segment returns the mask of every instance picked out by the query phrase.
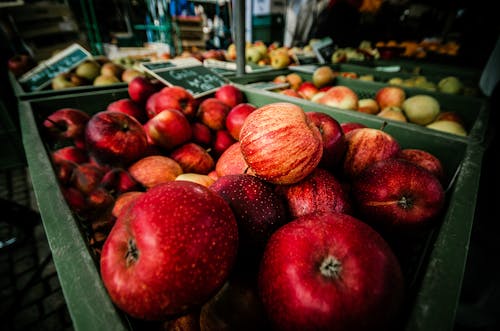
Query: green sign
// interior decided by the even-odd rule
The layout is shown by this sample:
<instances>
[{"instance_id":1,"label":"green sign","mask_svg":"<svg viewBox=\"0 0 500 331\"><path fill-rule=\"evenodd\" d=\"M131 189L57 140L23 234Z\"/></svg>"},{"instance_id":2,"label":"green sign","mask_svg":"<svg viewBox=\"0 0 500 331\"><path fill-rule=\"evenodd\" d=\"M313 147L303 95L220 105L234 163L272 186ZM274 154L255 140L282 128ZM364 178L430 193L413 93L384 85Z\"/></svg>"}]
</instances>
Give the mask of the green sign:
<instances>
[{"instance_id":1,"label":"green sign","mask_svg":"<svg viewBox=\"0 0 500 331\"><path fill-rule=\"evenodd\" d=\"M18 81L25 91L29 91L30 92L40 90L49 84L54 77L61 73L69 71L85 60L91 57L91 55L88 51L78 44L72 44L72 45L45 61L44 61L34 68L20 77Z\"/></svg>"}]
</instances>

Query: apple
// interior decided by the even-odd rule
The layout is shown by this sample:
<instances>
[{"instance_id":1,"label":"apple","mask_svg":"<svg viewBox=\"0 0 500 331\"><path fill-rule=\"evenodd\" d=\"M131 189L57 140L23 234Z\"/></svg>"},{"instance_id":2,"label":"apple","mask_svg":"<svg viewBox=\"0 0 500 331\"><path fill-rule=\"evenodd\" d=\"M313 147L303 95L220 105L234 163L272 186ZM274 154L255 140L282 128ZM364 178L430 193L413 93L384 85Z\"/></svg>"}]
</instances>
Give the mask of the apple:
<instances>
[{"instance_id":1,"label":"apple","mask_svg":"<svg viewBox=\"0 0 500 331\"><path fill-rule=\"evenodd\" d=\"M303 82L303 80L301 76L297 73L293 72L291 73L290 73L285 76L286 80L289 84L291 89L297 90Z\"/></svg>"},{"instance_id":2,"label":"apple","mask_svg":"<svg viewBox=\"0 0 500 331\"><path fill-rule=\"evenodd\" d=\"M389 119L402 122L407 122L407 119L403 111L400 107L394 106L389 106L384 108L376 115L379 117L386 118L384 119Z\"/></svg>"},{"instance_id":3,"label":"apple","mask_svg":"<svg viewBox=\"0 0 500 331\"><path fill-rule=\"evenodd\" d=\"M61 73L52 78L51 81L51 87L53 90L57 90L76 87L77 86L82 85L84 85L79 83L79 81L75 81L75 74L71 73Z\"/></svg>"},{"instance_id":4,"label":"apple","mask_svg":"<svg viewBox=\"0 0 500 331\"><path fill-rule=\"evenodd\" d=\"M347 143L347 148L343 163L343 172L348 178L352 179L358 175L364 169L375 162L394 157L399 152L401 148L397 140L389 134L379 129L367 128L360 128L351 131L344 135Z\"/></svg>"},{"instance_id":5,"label":"apple","mask_svg":"<svg viewBox=\"0 0 500 331\"><path fill-rule=\"evenodd\" d=\"M292 97L301 98L303 97L295 90L291 88L287 88L285 89L278 92L278 93Z\"/></svg>"},{"instance_id":6,"label":"apple","mask_svg":"<svg viewBox=\"0 0 500 331\"><path fill-rule=\"evenodd\" d=\"M380 109L392 106L398 107L402 107L403 103L406 98L406 94L404 89L398 86L384 86L377 91L375 97Z\"/></svg>"},{"instance_id":7,"label":"apple","mask_svg":"<svg viewBox=\"0 0 500 331\"><path fill-rule=\"evenodd\" d=\"M363 113L372 114L377 114L380 110L380 109L379 105L375 99L369 98L358 99L358 111Z\"/></svg>"},{"instance_id":8,"label":"apple","mask_svg":"<svg viewBox=\"0 0 500 331\"><path fill-rule=\"evenodd\" d=\"M165 109L147 121L145 125L145 132L154 144L163 148L166 150L170 150L187 142L192 138L192 130L190 122L181 111L174 109Z\"/></svg>"},{"instance_id":9,"label":"apple","mask_svg":"<svg viewBox=\"0 0 500 331\"><path fill-rule=\"evenodd\" d=\"M123 311L136 318L150 320L163 320L186 312L205 303L223 286L235 261L238 247L238 230L234 215L228 204L218 195L209 189L199 184L187 181L173 181L156 186L139 196L131 208L119 216L103 246L100 262L101 277L112 301Z\"/></svg>"},{"instance_id":10,"label":"apple","mask_svg":"<svg viewBox=\"0 0 500 331\"><path fill-rule=\"evenodd\" d=\"M88 219L94 221L98 217L109 210L110 211L114 205L115 199L113 195L105 187L99 186L92 191L87 194L88 214L84 216Z\"/></svg>"},{"instance_id":11,"label":"apple","mask_svg":"<svg viewBox=\"0 0 500 331\"><path fill-rule=\"evenodd\" d=\"M322 98L325 94L327 92L323 91L319 91L311 97L310 101L316 103L318 103L318 100Z\"/></svg>"},{"instance_id":12,"label":"apple","mask_svg":"<svg viewBox=\"0 0 500 331\"><path fill-rule=\"evenodd\" d=\"M54 162L54 173L57 179L59 184L62 186L71 186L72 183L71 183L73 176L74 169L78 166L79 163L75 163L75 162L64 159L61 159L56 162Z\"/></svg>"},{"instance_id":13,"label":"apple","mask_svg":"<svg viewBox=\"0 0 500 331\"><path fill-rule=\"evenodd\" d=\"M214 95L216 99L220 100L221 101L227 105L232 108L241 103L244 101L244 94L236 86L229 84L227 84L220 87L216 90Z\"/></svg>"},{"instance_id":14,"label":"apple","mask_svg":"<svg viewBox=\"0 0 500 331\"><path fill-rule=\"evenodd\" d=\"M129 191L138 191L142 189L141 184L133 178L131 174L125 169L121 168L112 168L104 173L102 177L100 182L100 186L104 188L110 192L115 197Z\"/></svg>"},{"instance_id":15,"label":"apple","mask_svg":"<svg viewBox=\"0 0 500 331\"><path fill-rule=\"evenodd\" d=\"M280 84L284 83L288 83L286 76L287 75L279 75L273 78L273 80L274 83Z\"/></svg>"},{"instance_id":16,"label":"apple","mask_svg":"<svg viewBox=\"0 0 500 331\"><path fill-rule=\"evenodd\" d=\"M291 61L290 56L289 56L287 51L280 48L278 48L270 53L269 55L270 59L270 64L273 69L281 69L285 68L289 65Z\"/></svg>"},{"instance_id":17,"label":"apple","mask_svg":"<svg viewBox=\"0 0 500 331\"><path fill-rule=\"evenodd\" d=\"M53 140L61 142L62 141L71 141L78 144L78 147L83 147L82 141L84 137L85 128L91 116L87 113L77 108L59 108L46 117L42 124L45 131Z\"/></svg>"},{"instance_id":18,"label":"apple","mask_svg":"<svg viewBox=\"0 0 500 331\"><path fill-rule=\"evenodd\" d=\"M307 100L311 100L319 91L317 87L311 82L306 81L306 82L301 83L299 87L297 89L297 93L303 98Z\"/></svg>"},{"instance_id":19,"label":"apple","mask_svg":"<svg viewBox=\"0 0 500 331\"><path fill-rule=\"evenodd\" d=\"M150 119L160 112L166 109L173 109L181 111L189 120L195 117L197 109L197 101L189 91L180 86L165 86L156 94L155 92L156 97L153 99L152 104L148 106L148 101L146 104L146 111Z\"/></svg>"},{"instance_id":20,"label":"apple","mask_svg":"<svg viewBox=\"0 0 500 331\"><path fill-rule=\"evenodd\" d=\"M121 194L116 198L111 212L114 217L118 218L123 211L127 210L132 207L136 200L140 195L144 194L144 192L140 191L129 191Z\"/></svg>"},{"instance_id":21,"label":"apple","mask_svg":"<svg viewBox=\"0 0 500 331\"><path fill-rule=\"evenodd\" d=\"M339 75L342 77L352 79L356 79L358 78L358 74L354 72L341 72Z\"/></svg>"},{"instance_id":22,"label":"apple","mask_svg":"<svg viewBox=\"0 0 500 331\"><path fill-rule=\"evenodd\" d=\"M467 136L467 132L465 128L459 123L455 121L449 120L441 120L437 121L434 121L426 125L427 128L444 132L461 136Z\"/></svg>"},{"instance_id":23,"label":"apple","mask_svg":"<svg viewBox=\"0 0 500 331\"><path fill-rule=\"evenodd\" d=\"M215 133L215 137L213 143L213 148L211 149L211 153L215 158L219 158L225 150L235 143L237 140L232 137L230 133L226 130L217 130Z\"/></svg>"},{"instance_id":24,"label":"apple","mask_svg":"<svg viewBox=\"0 0 500 331\"><path fill-rule=\"evenodd\" d=\"M276 193L273 185L254 176L247 174L236 174L219 177L209 188L222 197L230 206L235 216L238 225L240 242L239 253L240 258L244 258L247 263L258 262L260 258L268 239L275 230L289 221L285 202L281 196Z\"/></svg>"},{"instance_id":25,"label":"apple","mask_svg":"<svg viewBox=\"0 0 500 331\"><path fill-rule=\"evenodd\" d=\"M220 130L225 128L225 121L227 115L232 108L220 100L214 97L209 97L201 102L198 109L197 117L199 121L207 126L213 130Z\"/></svg>"},{"instance_id":26,"label":"apple","mask_svg":"<svg viewBox=\"0 0 500 331\"><path fill-rule=\"evenodd\" d=\"M207 174L214 169L215 164L214 160L207 150L197 144L189 142L180 146L175 149L170 153L170 157L178 163L181 167L184 173L190 173Z\"/></svg>"},{"instance_id":27,"label":"apple","mask_svg":"<svg viewBox=\"0 0 500 331\"><path fill-rule=\"evenodd\" d=\"M123 73L124 69L124 67L119 64L110 61L103 64L100 69L100 75L107 76L111 76L120 79Z\"/></svg>"},{"instance_id":28,"label":"apple","mask_svg":"<svg viewBox=\"0 0 500 331\"><path fill-rule=\"evenodd\" d=\"M175 178L183 172L181 165L176 161L169 157L161 155L150 155L138 160L128 167L128 171L134 179L147 189L151 188L162 183L175 180Z\"/></svg>"},{"instance_id":29,"label":"apple","mask_svg":"<svg viewBox=\"0 0 500 331\"><path fill-rule=\"evenodd\" d=\"M305 112L308 118L320 131L322 137L323 147L323 154L319 165L328 170L333 170L342 162L346 149L346 144L344 134L338 121L328 114L320 112Z\"/></svg>"},{"instance_id":30,"label":"apple","mask_svg":"<svg viewBox=\"0 0 500 331\"><path fill-rule=\"evenodd\" d=\"M388 233L411 233L430 226L435 221L442 211L445 200L445 194L439 179L427 170L411 162L396 158L392 158L375 162L364 170L352 181L352 195L355 202L356 209L366 222Z\"/></svg>"},{"instance_id":31,"label":"apple","mask_svg":"<svg viewBox=\"0 0 500 331\"><path fill-rule=\"evenodd\" d=\"M130 98L132 100L140 105L145 105L150 96L157 92L155 85L147 78L142 76L139 76L132 79L128 84L127 90Z\"/></svg>"},{"instance_id":32,"label":"apple","mask_svg":"<svg viewBox=\"0 0 500 331\"><path fill-rule=\"evenodd\" d=\"M95 157L98 162L105 164L126 166L135 161L143 156L148 146L147 137L142 125L133 117L124 113L112 111L102 111L93 115L87 123L85 130L85 142L89 153Z\"/></svg>"},{"instance_id":33,"label":"apple","mask_svg":"<svg viewBox=\"0 0 500 331\"><path fill-rule=\"evenodd\" d=\"M432 173L442 182L444 181L444 168L440 159L431 153L425 150L413 148L405 148L400 150L396 157L402 159L403 159L418 165L426 169Z\"/></svg>"},{"instance_id":34,"label":"apple","mask_svg":"<svg viewBox=\"0 0 500 331\"><path fill-rule=\"evenodd\" d=\"M462 126L465 127L465 122L462 116L458 113L454 111L443 111L438 114L435 120L436 121L445 120L450 121L454 121L458 123Z\"/></svg>"},{"instance_id":35,"label":"apple","mask_svg":"<svg viewBox=\"0 0 500 331\"><path fill-rule=\"evenodd\" d=\"M321 160L323 152L323 142L320 131L314 123L310 121L303 109L299 106L288 102L277 102L262 106L249 114L240 131L240 148L246 162L258 177L276 184L291 184L299 181L311 173Z\"/></svg>"},{"instance_id":36,"label":"apple","mask_svg":"<svg viewBox=\"0 0 500 331\"><path fill-rule=\"evenodd\" d=\"M328 106L342 109L357 110L358 106L358 96L353 90L346 86L337 85L339 86L334 86L327 90L323 96L316 101L320 104L323 104Z\"/></svg>"},{"instance_id":37,"label":"apple","mask_svg":"<svg viewBox=\"0 0 500 331\"><path fill-rule=\"evenodd\" d=\"M89 157L87 152L85 149L74 146L66 146L57 149L51 152L51 158L54 164L59 164L66 161L71 162L76 164L80 164L89 162Z\"/></svg>"},{"instance_id":38,"label":"apple","mask_svg":"<svg viewBox=\"0 0 500 331\"><path fill-rule=\"evenodd\" d=\"M287 185L278 185L277 190L284 198L287 203L288 209L292 218L296 218L313 213L327 213L334 212L338 213L351 214L351 202L348 193L340 182L331 172L321 168L316 168L309 176L295 184Z\"/></svg>"},{"instance_id":39,"label":"apple","mask_svg":"<svg viewBox=\"0 0 500 331\"><path fill-rule=\"evenodd\" d=\"M36 62L30 55L26 54L15 54L8 59L7 63L7 67L12 73L16 78L21 76L27 72L35 66Z\"/></svg>"},{"instance_id":40,"label":"apple","mask_svg":"<svg viewBox=\"0 0 500 331\"><path fill-rule=\"evenodd\" d=\"M125 113L135 118L141 123L145 123L147 119L144 109L138 104L130 98L123 98L112 102L108 104L106 110L111 111L116 111Z\"/></svg>"},{"instance_id":41,"label":"apple","mask_svg":"<svg viewBox=\"0 0 500 331\"><path fill-rule=\"evenodd\" d=\"M231 109L226 116L225 122L225 126L230 135L236 140L239 140L239 135L244 122L248 115L256 109L256 107L249 103L241 103Z\"/></svg>"},{"instance_id":42,"label":"apple","mask_svg":"<svg viewBox=\"0 0 500 331\"><path fill-rule=\"evenodd\" d=\"M404 302L405 294L404 279L399 262L388 244L375 230L365 223L351 216L344 214L327 213L302 216L281 227L271 236L266 247L259 270L258 280L259 294L269 318L276 329L283 330L329 330L333 329L341 331L362 330L391 330Z\"/></svg>"},{"instance_id":43,"label":"apple","mask_svg":"<svg viewBox=\"0 0 500 331\"><path fill-rule=\"evenodd\" d=\"M75 71L76 75L77 75L83 78L89 82L89 83L94 81L96 77L100 75L101 66L97 61L91 60L85 60L85 61L81 63L76 67Z\"/></svg>"},{"instance_id":44,"label":"apple","mask_svg":"<svg viewBox=\"0 0 500 331\"><path fill-rule=\"evenodd\" d=\"M76 166L73 171L71 180L73 187L74 187L84 194L87 195L92 191L98 187L104 174L103 169L93 164L89 163L84 163Z\"/></svg>"},{"instance_id":45,"label":"apple","mask_svg":"<svg viewBox=\"0 0 500 331\"><path fill-rule=\"evenodd\" d=\"M70 210L78 214L81 214L87 210L88 208L86 196L82 192L77 189L73 187L65 187L61 186L61 192Z\"/></svg>"},{"instance_id":46,"label":"apple","mask_svg":"<svg viewBox=\"0 0 500 331\"><path fill-rule=\"evenodd\" d=\"M408 98L402 103L402 108L409 122L421 125L426 125L434 121L438 115L440 111L440 105L438 101L433 96L427 95L419 94L421 95L415 95Z\"/></svg>"},{"instance_id":47,"label":"apple","mask_svg":"<svg viewBox=\"0 0 500 331\"><path fill-rule=\"evenodd\" d=\"M355 129L362 128L366 128L367 126L361 123L357 122L342 122L344 123L340 123L340 125L345 136L346 133Z\"/></svg>"},{"instance_id":48,"label":"apple","mask_svg":"<svg viewBox=\"0 0 500 331\"><path fill-rule=\"evenodd\" d=\"M223 152L217 160L215 166L215 170L218 178L226 175L235 174L242 174L247 172L249 167L244 158L240 148L240 142L236 141Z\"/></svg>"},{"instance_id":49,"label":"apple","mask_svg":"<svg viewBox=\"0 0 500 331\"><path fill-rule=\"evenodd\" d=\"M318 88L324 87L325 86L332 85L335 78L335 74L333 70L330 66L322 65L314 70L313 74L312 79L313 84Z\"/></svg>"},{"instance_id":50,"label":"apple","mask_svg":"<svg viewBox=\"0 0 500 331\"><path fill-rule=\"evenodd\" d=\"M96 77L93 82L93 86L105 86L120 83L120 79L115 76L105 75L100 75Z\"/></svg>"},{"instance_id":51,"label":"apple","mask_svg":"<svg viewBox=\"0 0 500 331\"><path fill-rule=\"evenodd\" d=\"M175 180L182 180L189 181L197 183L206 187L210 187L215 181L216 179L213 178L208 175L197 173L182 173L175 178Z\"/></svg>"},{"instance_id":52,"label":"apple","mask_svg":"<svg viewBox=\"0 0 500 331\"><path fill-rule=\"evenodd\" d=\"M203 147L207 147L211 146L213 138L213 134L211 130L204 124L196 121L190 123L192 131L192 136L191 141Z\"/></svg>"},{"instance_id":53,"label":"apple","mask_svg":"<svg viewBox=\"0 0 500 331\"><path fill-rule=\"evenodd\" d=\"M133 68L125 68L122 73L121 77L119 77L123 83L124 82L130 85L130 83L134 78L139 77L145 77L145 74L137 69Z\"/></svg>"},{"instance_id":54,"label":"apple","mask_svg":"<svg viewBox=\"0 0 500 331\"><path fill-rule=\"evenodd\" d=\"M442 78L438 83L437 86L440 92L452 94L459 94L463 91L464 87L462 81L461 83L460 79L455 76L450 76Z\"/></svg>"}]
</instances>

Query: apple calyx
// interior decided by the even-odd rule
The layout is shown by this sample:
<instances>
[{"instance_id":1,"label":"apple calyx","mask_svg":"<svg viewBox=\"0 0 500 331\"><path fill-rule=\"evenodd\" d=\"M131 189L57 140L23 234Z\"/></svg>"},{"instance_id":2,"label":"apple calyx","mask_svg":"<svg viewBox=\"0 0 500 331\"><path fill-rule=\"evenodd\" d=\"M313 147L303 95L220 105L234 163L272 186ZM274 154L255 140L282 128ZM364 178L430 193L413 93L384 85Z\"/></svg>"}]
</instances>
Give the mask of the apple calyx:
<instances>
[{"instance_id":1,"label":"apple calyx","mask_svg":"<svg viewBox=\"0 0 500 331\"><path fill-rule=\"evenodd\" d=\"M125 256L126 266L129 267L133 265L138 261L139 255L139 250L138 250L135 242L133 239L129 239L128 242L126 255Z\"/></svg>"},{"instance_id":2,"label":"apple calyx","mask_svg":"<svg viewBox=\"0 0 500 331\"><path fill-rule=\"evenodd\" d=\"M319 268L321 275L322 275L327 278L337 279L340 278L340 274L342 270L342 263L334 257L330 255L328 255L321 263L320 267Z\"/></svg>"}]
</instances>

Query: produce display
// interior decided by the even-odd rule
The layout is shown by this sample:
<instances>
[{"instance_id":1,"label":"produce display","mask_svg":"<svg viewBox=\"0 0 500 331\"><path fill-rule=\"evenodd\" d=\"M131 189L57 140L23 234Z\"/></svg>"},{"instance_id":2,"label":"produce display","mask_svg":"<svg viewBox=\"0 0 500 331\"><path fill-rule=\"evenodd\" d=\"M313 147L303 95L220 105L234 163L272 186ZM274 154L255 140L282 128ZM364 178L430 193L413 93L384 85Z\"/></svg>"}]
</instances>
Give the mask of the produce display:
<instances>
[{"instance_id":1,"label":"produce display","mask_svg":"<svg viewBox=\"0 0 500 331\"><path fill-rule=\"evenodd\" d=\"M109 296L120 309L132 318L171 327L192 324L203 330L299 329L304 330L330 329L333 324L340 330L389 329L404 322L404 313L411 301L415 268L408 268L429 232L440 225L441 217L446 210L446 188L449 178L440 159L429 150L405 147L383 128L370 128L360 123L342 123L327 113L306 111L299 105L282 101L257 106L248 101L236 85L224 85L211 95L196 100L184 88L162 86L138 76L128 84L128 97L111 102L106 108L86 112L74 107L54 108L39 124L62 194L83 230ZM394 92L381 95L377 103L394 108L409 100Z\"/></svg>"},{"instance_id":2,"label":"produce display","mask_svg":"<svg viewBox=\"0 0 500 331\"><path fill-rule=\"evenodd\" d=\"M468 136L468 129L465 125L465 121L457 111L442 109L439 101L433 95L421 94L409 96L401 86L393 85L386 85L379 87L373 95L366 95L360 96L351 87L335 84L337 75L330 66L321 66L314 70L310 82L295 72L275 76L273 81L277 83L288 83L290 87L277 90L275 92L336 108L361 112L385 118L391 120L411 123L461 136Z\"/></svg>"}]
</instances>

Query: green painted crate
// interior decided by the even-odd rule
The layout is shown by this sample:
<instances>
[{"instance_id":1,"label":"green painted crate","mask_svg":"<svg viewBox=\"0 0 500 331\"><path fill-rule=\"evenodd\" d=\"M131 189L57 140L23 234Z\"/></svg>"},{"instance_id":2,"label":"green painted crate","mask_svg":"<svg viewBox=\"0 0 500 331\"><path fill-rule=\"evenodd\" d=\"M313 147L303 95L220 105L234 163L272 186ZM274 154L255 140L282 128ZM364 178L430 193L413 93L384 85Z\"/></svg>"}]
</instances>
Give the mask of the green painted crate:
<instances>
[{"instance_id":1,"label":"green painted crate","mask_svg":"<svg viewBox=\"0 0 500 331\"><path fill-rule=\"evenodd\" d=\"M414 126L406 127L397 123L389 123L384 130L392 135L406 148L422 148L440 157L446 172L446 182L450 184L447 193L447 207L441 222L426 235L402 263L409 290L401 323L404 330L451 330L454 323L466 260L471 229L473 222L484 147L466 139L449 139L448 135ZM44 144L40 129L41 122L51 112L62 107L76 107L93 114L101 110L110 102L127 96L125 88L86 94L54 97L21 102L19 107L23 141L35 193L47 237L71 317L76 330L143 330L145 326L129 318L112 304L100 278L97 262L91 254L79 223L71 212L60 191L48 154L48 145ZM319 108L313 103L296 100L307 111L322 111L331 115L340 122L358 121L370 127L379 128L383 122L380 118L365 116L359 113L347 112L331 108ZM290 99L270 92L263 92L238 85L243 91L248 102L258 106Z\"/></svg>"}]
</instances>

